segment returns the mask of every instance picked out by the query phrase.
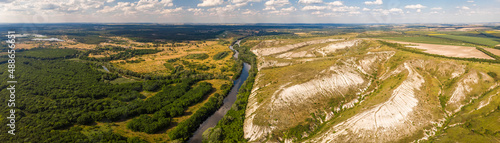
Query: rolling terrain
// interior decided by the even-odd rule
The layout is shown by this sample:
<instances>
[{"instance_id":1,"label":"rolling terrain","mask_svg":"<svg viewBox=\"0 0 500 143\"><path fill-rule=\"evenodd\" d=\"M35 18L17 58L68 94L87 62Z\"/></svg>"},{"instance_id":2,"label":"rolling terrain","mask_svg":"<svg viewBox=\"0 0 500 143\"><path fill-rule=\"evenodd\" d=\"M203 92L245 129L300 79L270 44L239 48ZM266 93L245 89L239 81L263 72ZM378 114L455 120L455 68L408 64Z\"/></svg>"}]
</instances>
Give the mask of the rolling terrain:
<instances>
[{"instance_id":1,"label":"rolling terrain","mask_svg":"<svg viewBox=\"0 0 500 143\"><path fill-rule=\"evenodd\" d=\"M63 24L53 24L52 28L69 28L62 31L42 30L33 35L62 39L55 41L30 40L30 36L19 38L19 46L16 52L16 72L20 83L16 109L19 137L0 136L0 140L10 142L207 142L434 142L500 142L500 53L498 47L498 27L460 27L452 31L449 27L390 25L381 26L367 25L357 25L334 28L340 25L288 25L266 26L255 25L225 26L207 26L201 25L136 27L128 25L79 25L81 29ZM4 41L0 45L0 66L8 65L8 49ZM0 71L0 79L7 80L10 71ZM95 30L96 26L111 28L107 30ZM0 100L8 101L8 96L1 96ZM182 36L172 36L177 32L183 32ZM3 81L0 87L9 87ZM0 120L5 125L9 120ZM7 130L7 125L0 128Z\"/></svg>"},{"instance_id":2,"label":"rolling terrain","mask_svg":"<svg viewBox=\"0 0 500 143\"><path fill-rule=\"evenodd\" d=\"M473 48L462 50L468 47L457 46L457 50L447 51L452 46L415 43L395 42L402 44L411 44L406 47L421 49L431 54L426 55L401 50L372 39L361 39L348 35L340 35L336 37L325 37L321 40L304 38L305 42L290 43L286 46L287 39L248 41L259 43L251 49L257 55L259 72L256 77L255 84L249 97L244 128L245 138L252 142L399 142L422 141L440 141L444 138L459 136L465 132L456 133L457 128L473 120L477 124L487 124L475 119L463 119L464 115L470 118L469 114L482 113L484 117L490 117L499 112L499 105L494 102L499 93L499 81L497 75L500 68L493 58ZM488 133L478 132L476 138L486 141L498 140L499 129L488 128ZM472 62L476 59L489 59L491 63ZM486 122L492 126L499 127L500 121ZM462 130L476 131L472 128L458 128ZM457 57L458 60L449 59L445 57ZM466 112L467 108L474 109ZM436 54L445 56L432 56Z\"/></svg>"}]
</instances>

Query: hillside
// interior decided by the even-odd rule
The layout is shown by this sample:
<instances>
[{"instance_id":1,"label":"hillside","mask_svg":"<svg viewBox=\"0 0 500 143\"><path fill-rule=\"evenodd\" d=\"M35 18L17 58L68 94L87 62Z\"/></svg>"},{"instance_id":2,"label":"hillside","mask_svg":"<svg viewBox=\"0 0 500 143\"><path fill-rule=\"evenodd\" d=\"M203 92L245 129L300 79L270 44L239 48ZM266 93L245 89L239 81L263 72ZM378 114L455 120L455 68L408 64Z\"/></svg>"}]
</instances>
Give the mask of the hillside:
<instances>
[{"instance_id":1,"label":"hillside","mask_svg":"<svg viewBox=\"0 0 500 143\"><path fill-rule=\"evenodd\" d=\"M374 39L359 39L349 35L341 35L334 37L327 37L311 39L304 38L303 42L284 44L289 40L284 39L247 41L259 43L251 49L257 56L259 70L248 103L244 128L244 136L251 142L385 142L438 141L455 140L461 136L467 135L478 140L489 141L499 140L500 122L488 121L483 118L499 118L499 77L496 76L500 70L500 66L493 60L486 60L486 62L473 62L477 59L457 58L453 59L441 56L427 55L401 50L396 46L389 46ZM494 59L488 56L485 59Z\"/></svg>"}]
</instances>

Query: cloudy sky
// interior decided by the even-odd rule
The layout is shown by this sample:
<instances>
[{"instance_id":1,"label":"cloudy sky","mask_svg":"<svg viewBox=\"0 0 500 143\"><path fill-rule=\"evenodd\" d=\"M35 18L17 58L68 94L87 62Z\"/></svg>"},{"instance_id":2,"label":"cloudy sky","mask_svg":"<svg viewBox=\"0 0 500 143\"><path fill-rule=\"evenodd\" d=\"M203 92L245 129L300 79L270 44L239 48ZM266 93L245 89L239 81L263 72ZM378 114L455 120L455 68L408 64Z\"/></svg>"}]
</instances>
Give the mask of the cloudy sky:
<instances>
[{"instance_id":1,"label":"cloudy sky","mask_svg":"<svg viewBox=\"0 0 500 143\"><path fill-rule=\"evenodd\" d=\"M500 0L339 0L218 0L0 0L0 23L54 23L73 22L112 23L121 22L148 23L464 23L487 22L500 22Z\"/></svg>"}]
</instances>

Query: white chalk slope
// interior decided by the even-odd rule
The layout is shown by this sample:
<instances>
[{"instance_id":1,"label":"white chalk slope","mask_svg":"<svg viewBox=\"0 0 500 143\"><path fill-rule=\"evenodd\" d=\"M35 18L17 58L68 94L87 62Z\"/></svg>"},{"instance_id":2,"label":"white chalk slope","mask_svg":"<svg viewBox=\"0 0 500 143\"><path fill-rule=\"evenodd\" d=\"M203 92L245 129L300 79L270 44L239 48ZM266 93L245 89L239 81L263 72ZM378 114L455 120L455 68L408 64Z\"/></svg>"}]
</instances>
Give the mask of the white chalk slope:
<instances>
[{"instance_id":1,"label":"white chalk slope","mask_svg":"<svg viewBox=\"0 0 500 143\"><path fill-rule=\"evenodd\" d=\"M360 139L365 140L374 140L376 135L379 139L379 141L384 141L383 137L388 137L395 134L411 133L414 129L407 125L412 123L408 120L407 120L414 107L417 106L418 101L415 97L415 92L417 92L425 81L424 80L421 75L416 72L411 65L405 63L404 66L409 73L407 79L398 87L393 92L391 98L387 101L367 111L358 114L352 117L347 120L336 125L320 137L315 138L310 141L315 142L328 142L351 141Z\"/></svg>"}]
</instances>

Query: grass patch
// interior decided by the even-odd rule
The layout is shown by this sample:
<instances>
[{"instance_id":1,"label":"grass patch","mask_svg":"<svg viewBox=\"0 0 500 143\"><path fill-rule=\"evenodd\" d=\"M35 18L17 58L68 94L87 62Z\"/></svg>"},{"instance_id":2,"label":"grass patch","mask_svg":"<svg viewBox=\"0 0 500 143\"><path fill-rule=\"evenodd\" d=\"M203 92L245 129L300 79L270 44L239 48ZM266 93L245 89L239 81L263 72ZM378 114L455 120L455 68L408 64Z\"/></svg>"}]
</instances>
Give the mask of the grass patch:
<instances>
[{"instance_id":1,"label":"grass patch","mask_svg":"<svg viewBox=\"0 0 500 143\"><path fill-rule=\"evenodd\" d=\"M185 58L190 59L194 59L203 60L208 58L209 56L209 55L205 53L200 53L202 54L190 54L186 56L185 57Z\"/></svg>"},{"instance_id":2,"label":"grass patch","mask_svg":"<svg viewBox=\"0 0 500 143\"><path fill-rule=\"evenodd\" d=\"M229 55L230 52L228 51L222 51L224 52L220 52L214 55L213 59L216 60L220 60L224 58Z\"/></svg>"},{"instance_id":3,"label":"grass patch","mask_svg":"<svg viewBox=\"0 0 500 143\"><path fill-rule=\"evenodd\" d=\"M466 43L454 40L440 38L425 36L420 36L416 37L383 37L379 39L384 39L398 41L410 42L419 43L434 44L453 45L460 46L467 45L471 46L471 45Z\"/></svg>"},{"instance_id":4,"label":"grass patch","mask_svg":"<svg viewBox=\"0 0 500 143\"><path fill-rule=\"evenodd\" d=\"M483 45L493 47L499 44L500 44L500 42L496 41L491 38L475 37L469 36L465 36L447 35L433 35L433 37L437 37L450 39L462 41L474 44Z\"/></svg>"},{"instance_id":5,"label":"grass patch","mask_svg":"<svg viewBox=\"0 0 500 143\"><path fill-rule=\"evenodd\" d=\"M119 84L130 83L137 82L137 81L132 79L121 77L119 78L117 78L111 81L110 82L110 83L115 84Z\"/></svg>"}]
</instances>

